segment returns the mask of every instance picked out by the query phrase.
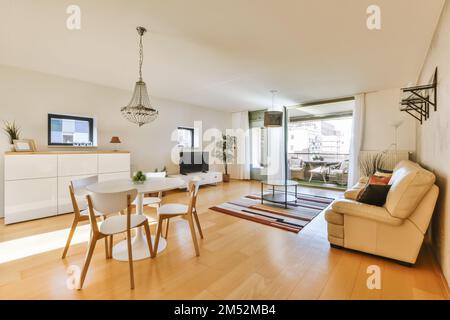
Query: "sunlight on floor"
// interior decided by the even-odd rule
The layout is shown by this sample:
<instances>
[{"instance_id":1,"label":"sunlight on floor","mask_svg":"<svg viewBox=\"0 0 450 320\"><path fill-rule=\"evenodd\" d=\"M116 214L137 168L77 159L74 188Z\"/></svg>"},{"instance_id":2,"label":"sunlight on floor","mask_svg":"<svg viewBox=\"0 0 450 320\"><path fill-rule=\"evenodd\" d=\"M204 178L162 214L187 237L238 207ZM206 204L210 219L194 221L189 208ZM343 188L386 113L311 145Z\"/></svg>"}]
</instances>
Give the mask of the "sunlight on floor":
<instances>
[{"instance_id":1,"label":"sunlight on floor","mask_svg":"<svg viewBox=\"0 0 450 320\"><path fill-rule=\"evenodd\" d=\"M65 246L70 228L49 232L21 238L0 243L0 263L4 263L34 255L53 250L62 248ZM88 241L90 232L90 224L79 226L78 225L70 245L73 245Z\"/></svg>"}]
</instances>

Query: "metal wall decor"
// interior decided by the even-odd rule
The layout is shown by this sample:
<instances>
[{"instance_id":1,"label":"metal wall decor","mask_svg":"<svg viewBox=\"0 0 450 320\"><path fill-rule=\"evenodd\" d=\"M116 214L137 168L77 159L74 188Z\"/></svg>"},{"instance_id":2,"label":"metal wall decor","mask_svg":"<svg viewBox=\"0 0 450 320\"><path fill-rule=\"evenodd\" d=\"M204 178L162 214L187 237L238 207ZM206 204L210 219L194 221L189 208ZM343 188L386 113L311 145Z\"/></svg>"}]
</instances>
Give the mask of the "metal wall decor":
<instances>
[{"instance_id":1,"label":"metal wall decor","mask_svg":"<svg viewBox=\"0 0 450 320\"><path fill-rule=\"evenodd\" d=\"M145 82L143 80L142 75L143 53L143 43L142 39L144 34L147 30L143 27L136 27L139 37L139 80L136 82L133 95L128 105L122 108L121 107L121 112L124 117L131 122L139 125L139 127L150 122L154 121L158 115L158 111L151 105Z\"/></svg>"},{"instance_id":2,"label":"metal wall decor","mask_svg":"<svg viewBox=\"0 0 450 320\"><path fill-rule=\"evenodd\" d=\"M406 112L419 121L421 124L429 118L430 112L430 106L434 108L434 111L437 111L437 81L438 69L436 68L430 84L406 88L402 88L402 94L406 97L402 99L400 103L402 107L400 111Z\"/></svg>"}]
</instances>

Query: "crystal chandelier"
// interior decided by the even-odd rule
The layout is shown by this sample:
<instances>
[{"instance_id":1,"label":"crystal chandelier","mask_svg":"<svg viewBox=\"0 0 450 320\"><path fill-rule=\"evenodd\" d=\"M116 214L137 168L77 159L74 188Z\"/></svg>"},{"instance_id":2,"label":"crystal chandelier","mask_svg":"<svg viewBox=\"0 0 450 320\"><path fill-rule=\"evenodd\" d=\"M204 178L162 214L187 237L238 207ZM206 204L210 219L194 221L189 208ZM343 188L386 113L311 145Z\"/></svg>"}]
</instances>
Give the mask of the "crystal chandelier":
<instances>
[{"instance_id":1,"label":"crystal chandelier","mask_svg":"<svg viewBox=\"0 0 450 320\"><path fill-rule=\"evenodd\" d=\"M147 30L143 27L138 27L136 28L139 35L139 80L136 82L133 95L131 100L127 106L121 108L121 112L124 117L131 122L139 125L140 128L143 125L151 122L155 120L158 115L158 111L151 105L147 90L146 85L142 78L143 50L143 43L142 39L144 34Z\"/></svg>"}]
</instances>

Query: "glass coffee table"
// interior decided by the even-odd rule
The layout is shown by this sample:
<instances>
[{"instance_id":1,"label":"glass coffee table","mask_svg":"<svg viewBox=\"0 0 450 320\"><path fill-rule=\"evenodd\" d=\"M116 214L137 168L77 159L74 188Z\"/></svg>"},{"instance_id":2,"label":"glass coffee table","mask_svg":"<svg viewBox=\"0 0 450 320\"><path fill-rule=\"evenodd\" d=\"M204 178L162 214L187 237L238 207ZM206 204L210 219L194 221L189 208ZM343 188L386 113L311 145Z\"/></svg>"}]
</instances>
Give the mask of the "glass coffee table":
<instances>
[{"instance_id":1,"label":"glass coffee table","mask_svg":"<svg viewBox=\"0 0 450 320\"><path fill-rule=\"evenodd\" d=\"M286 209L289 203L297 203L297 196L298 182L291 180L272 180L268 179L270 180L265 180L261 181L261 205L266 201L274 203L283 204ZM272 189L272 192L268 194L264 194L264 185L265 185ZM288 194L288 187L295 187L294 195Z\"/></svg>"}]
</instances>

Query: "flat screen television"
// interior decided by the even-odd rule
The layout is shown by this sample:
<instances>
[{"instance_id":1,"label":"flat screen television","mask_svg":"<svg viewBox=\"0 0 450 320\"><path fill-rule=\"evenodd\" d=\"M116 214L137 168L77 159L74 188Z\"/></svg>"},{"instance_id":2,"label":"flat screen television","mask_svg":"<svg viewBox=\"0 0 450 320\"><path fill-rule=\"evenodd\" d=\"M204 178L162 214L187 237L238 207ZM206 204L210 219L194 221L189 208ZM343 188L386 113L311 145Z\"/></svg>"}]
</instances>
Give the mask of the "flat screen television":
<instances>
[{"instance_id":1,"label":"flat screen television","mask_svg":"<svg viewBox=\"0 0 450 320\"><path fill-rule=\"evenodd\" d=\"M197 172L207 172L209 169L209 152L180 152L180 161L179 165L181 174L185 174Z\"/></svg>"}]
</instances>

